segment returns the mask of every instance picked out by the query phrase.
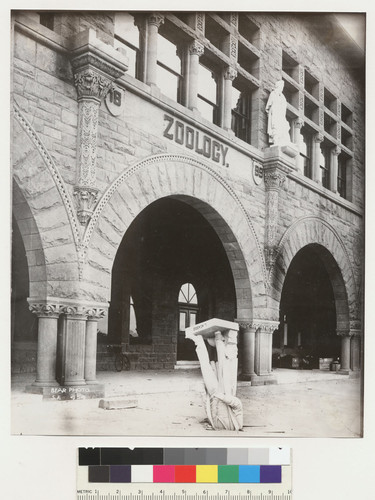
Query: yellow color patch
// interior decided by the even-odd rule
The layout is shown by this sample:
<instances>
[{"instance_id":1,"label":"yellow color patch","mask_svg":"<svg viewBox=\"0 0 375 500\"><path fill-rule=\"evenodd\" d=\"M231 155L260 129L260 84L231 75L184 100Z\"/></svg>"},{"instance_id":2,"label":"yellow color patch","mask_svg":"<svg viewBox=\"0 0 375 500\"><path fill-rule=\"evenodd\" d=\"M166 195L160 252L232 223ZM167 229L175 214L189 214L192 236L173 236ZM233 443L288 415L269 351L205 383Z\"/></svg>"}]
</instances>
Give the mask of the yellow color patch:
<instances>
[{"instance_id":1,"label":"yellow color patch","mask_svg":"<svg viewBox=\"0 0 375 500\"><path fill-rule=\"evenodd\" d=\"M196 468L196 483L217 483L218 481L218 466L216 465L197 465Z\"/></svg>"}]
</instances>

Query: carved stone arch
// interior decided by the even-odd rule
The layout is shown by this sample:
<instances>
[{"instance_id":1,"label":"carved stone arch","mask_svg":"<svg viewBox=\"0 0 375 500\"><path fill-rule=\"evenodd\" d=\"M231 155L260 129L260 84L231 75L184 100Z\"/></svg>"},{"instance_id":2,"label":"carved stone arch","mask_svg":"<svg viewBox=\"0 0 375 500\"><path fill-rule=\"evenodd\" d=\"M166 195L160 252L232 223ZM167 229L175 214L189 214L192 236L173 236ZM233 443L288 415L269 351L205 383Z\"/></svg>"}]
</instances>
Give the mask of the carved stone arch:
<instances>
[{"instance_id":1,"label":"carved stone arch","mask_svg":"<svg viewBox=\"0 0 375 500\"><path fill-rule=\"evenodd\" d=\"M47 296L47 278L45 258L43 246L37 225L25 198L16 182L13 182L12 205L12 212L20 233L25 249L28 267L29 285L29 296L42 297Z\"/></svg>"},{"instance_id":2,"label":"carved stone arch","mask_svg":"<svg viewBox=\"0 0 375 500\"><path fill-rule=\"evenodd\" d=\"M78 252L80 244L78 225L69 194L58 170L47 150L35 131L16 107L14 114L15 119L13 123L13 147L12 164L13 178L18 198L22 197L27 207L28 217L32 222L33 235L24 235L31 240L32 245L36 244L39 251L43 253L42 263L38 270L38 277L36 281L30 277L31 296L42 300L48 296L55 296L75 298L80 296L79 277L79 265ZM16 220L21 216L16 214Z\"/></svg>"},{"instance_id":3,"label":"carved stone arch","mask_svg":"<svg viewBox=\"0 0 375 500\"><path fill-rule=\"evenodd\" d=\"M286 275L294 256L305 247L313 248L319 255L329 276L333 289L335 299L337 319L337 330L349 331L349 320L358 318L358 297L354 274L347 251L337 231L323 219L316 217L306 217L297 221L286 231L279 244L275 263L271 275L271 286L273 298L280 302L281 294Z\"/></svg>"},{"instance_id":4,"label":"carved stone arch","mask_svg":"<svg viewBox=\"0 0 375 500\"><path fill-rule=\"evenodd\" d=\"M250 219L239 198L221 176L211 167L192 158L181 155L158 155L142 161L126 170L108 189L99 202L85 234L84 245L88 247L88 264L85 276L90 283L100 282L100 286L96 288L98 300L108 300L112 265L118 248L127 229L139 213L154 201L167 197L177 198L198 210L210 223L219 237L227 254L232 269L237 297L237 316L252 319L255 309L265 308L265 292L266 268L261 248Z\"/></svg>"}]
</instances>

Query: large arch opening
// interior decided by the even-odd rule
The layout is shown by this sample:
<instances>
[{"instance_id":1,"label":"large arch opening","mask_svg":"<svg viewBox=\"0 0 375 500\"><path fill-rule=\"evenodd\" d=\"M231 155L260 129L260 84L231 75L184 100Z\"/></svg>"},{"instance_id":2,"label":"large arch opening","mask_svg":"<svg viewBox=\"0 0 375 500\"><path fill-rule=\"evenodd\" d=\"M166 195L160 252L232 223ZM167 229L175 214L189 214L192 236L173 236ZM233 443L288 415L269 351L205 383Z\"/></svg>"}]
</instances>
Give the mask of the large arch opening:
<instances>
[{"instance_id":1,"label":"large arch opening","mask_svg":"<svg viewBox=\"0 0 375 500\"><path fill-rule=\"evenodd\" d=\"M228 257L220 238L205 217L188 203L179 199L166 197L153 202L136 217L126 232L117 252L112 271L111 302L108 321L108 342L116 344L123 342L129 351L133 367L142 369L163 368L172 368L178 359L195 359L193 342L183 340L181 333L181 314L185 310L189 312L189 321L200 322L214 316L233 321L237 314L235 285ZM186 284L190 284L196 295L196 300L190 296ZM181 297L182 288L188 295L184 302Z\"/></svg>"},{"instance_id":2,"label":"large arch opening","mask_svg":"<svg viewBox=\"0 0 375 500\"><path fill-rule=\"evenodd\" d=\"M298 251L292 260L286 275L282 291L280 305L280 326L273 339L273 366L296 368L326 368L331 361L339 358L341 346L340 338L337 334L337 328L347 303L345 299L345 289L341 279L338 267L330 253L322 246L315 244L310 244Z\"/></svg>"},{"instance_id":3,"label":"large arch opening","mask_svg":"<svg viewBox=\"0 0 375 500\"><path fill-rule=\"evenodd\" d=\"M29 271L25 248L19 227L14 217L12 219L12 248L11 271L11 364L13 373L26 372L36 372L37 333L37 318L29 309L28 300L30 287L29 282Z\"/></svg>"}]
</instances>

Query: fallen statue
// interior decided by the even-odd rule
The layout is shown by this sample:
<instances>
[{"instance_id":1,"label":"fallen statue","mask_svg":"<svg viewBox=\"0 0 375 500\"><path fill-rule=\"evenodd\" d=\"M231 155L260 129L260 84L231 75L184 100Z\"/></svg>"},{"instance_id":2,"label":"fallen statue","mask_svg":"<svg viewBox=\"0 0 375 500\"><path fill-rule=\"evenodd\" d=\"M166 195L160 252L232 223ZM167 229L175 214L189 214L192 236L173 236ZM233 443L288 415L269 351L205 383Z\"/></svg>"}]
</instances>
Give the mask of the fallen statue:
<instances>
[{"instance_id":1,"label":"fallen statue","mask_svg":"<svg viewBox=\"0 0 375 500\"><path fill-rule=\"evenodd\" d=\"M186 329L185 337L194 341L206 391L206 410L208 419L214 430L241 430L243 426L243 414L241 401L236 397L238 360L237 355L237 338L238 324L218 319L213 319ZM210 361L205 339L210 345L216 349L217 361Z\"/></svg>"}]
</instances>

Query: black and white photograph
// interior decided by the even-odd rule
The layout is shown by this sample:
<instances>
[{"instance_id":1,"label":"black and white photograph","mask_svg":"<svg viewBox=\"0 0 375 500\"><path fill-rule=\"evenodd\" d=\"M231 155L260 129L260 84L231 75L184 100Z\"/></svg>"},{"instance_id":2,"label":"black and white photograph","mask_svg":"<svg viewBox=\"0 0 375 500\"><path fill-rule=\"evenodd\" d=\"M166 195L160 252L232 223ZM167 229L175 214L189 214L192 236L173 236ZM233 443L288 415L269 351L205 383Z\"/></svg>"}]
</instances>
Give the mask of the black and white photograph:
<instances>
[{"instance_id":1,"label":"black and white photograph","mask_svg":"<svg viewBox=\"0 0 375 500\"><path fill-rule=\"evenodd\" d=\"M11 293L11 434L39 436L152 436L361 438L363 434L364 369L365 157L365 12L253 12L249 11L135 10L11 10L11 198L12 206Z\"/></svg>"}]
</instances>

